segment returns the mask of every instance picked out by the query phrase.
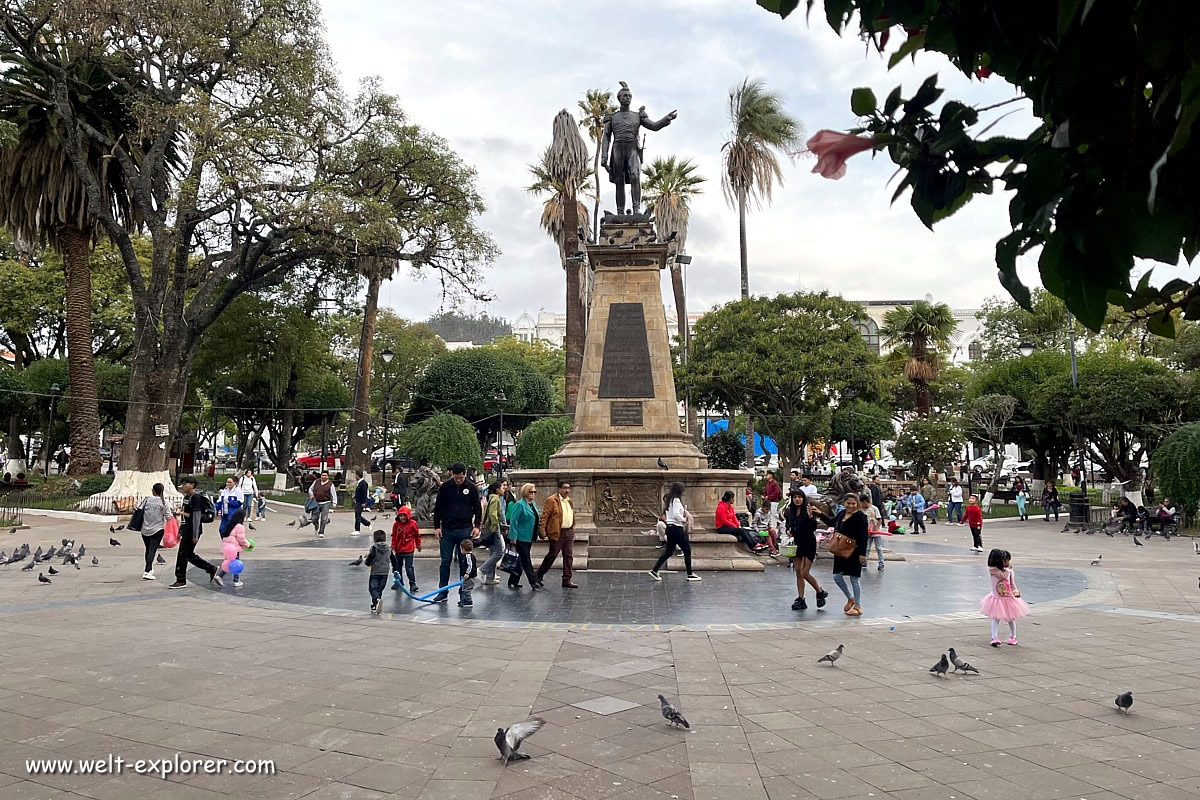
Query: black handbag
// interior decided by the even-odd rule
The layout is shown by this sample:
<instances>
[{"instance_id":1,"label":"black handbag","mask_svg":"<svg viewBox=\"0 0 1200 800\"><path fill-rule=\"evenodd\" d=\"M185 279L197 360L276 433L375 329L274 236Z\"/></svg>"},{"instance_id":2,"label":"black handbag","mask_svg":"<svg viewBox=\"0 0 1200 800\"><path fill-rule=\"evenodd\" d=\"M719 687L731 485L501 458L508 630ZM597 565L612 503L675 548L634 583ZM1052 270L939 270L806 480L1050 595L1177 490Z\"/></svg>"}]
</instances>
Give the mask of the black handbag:
<instances>
[{"instance_id":1,"label":"black handbag","mask_svg":"<svg viewBox=\"0 0 1200 800\"><path fill-rule=\"evenodd\" d=\"M519 555L516 551L510 549L505 552L500 562L499 569L504 572L512 574L520 574L522 570Z\"/></svg>"},{"instance_id":2,"label":"black handbag","mask_svg":"<svg viewBox=\"0 0 1200 800\"><path fill-rule=\"evenodd\" d=\"M132 514L130 519L126 525L127 529L140 532L144 524L144 509L139 506Z\"/></svg>"}]
</instances>

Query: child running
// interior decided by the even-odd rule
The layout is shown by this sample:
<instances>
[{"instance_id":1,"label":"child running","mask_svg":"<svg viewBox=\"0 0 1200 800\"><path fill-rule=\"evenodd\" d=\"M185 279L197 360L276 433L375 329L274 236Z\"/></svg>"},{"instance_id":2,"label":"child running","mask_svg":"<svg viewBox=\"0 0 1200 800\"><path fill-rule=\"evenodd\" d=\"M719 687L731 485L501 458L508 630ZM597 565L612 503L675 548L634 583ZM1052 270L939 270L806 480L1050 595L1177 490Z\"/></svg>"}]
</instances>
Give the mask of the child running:
<instances>
[{"instance_id":1,"label":"child running","mask_svg":"<svg viewBox=\"0 0 1200 800\"><path fill-rule=\"evenodd\" d=\"M1021 598L1021 591L1016 587L1014 570L1010 567L1011 557L1010 552L994 548L989 555L988 563L992 589L981 601L981 613L991 619L992 647L998 647L1001 643L999 636L999 626L1001 621L1007 622L1010 634L1006 644L1016 646L1018 642L1016 635L1016 620L1029 614L1031 609Z\"/></svg>"},{"instance_id":2,"label":"child running","mask_svg":"<svg viewBox=\"0 0 1200 800\"><path fill-rule=\"evenodd\" d=\"M984 552L981 533L983 525L983 519L982 510L978 503L978 497L974 495L970 495L965 513L965 519L970 528L973 540L972 552L980 553Z\"/></svg>"},{"instance_id":3,"label":"child running","mask_svg":"<svg viewBox=\"0 0 1200 800\"><path fill-rule=\"evenodd\" d=\"M414 552L422 550L422 539L417 524L412 518L410 509L403 505L398 511L393 525L391 540L393 579L393 589L399 590L403 583L402 571L407 573L410 591L414 594L420 590L415 581L414 562Z\"/></svg>"},{"instance_id":4,"label":"child running","mask_svg":"<svg viewBox=\"0 0 1200 800\"><path fill-rule=\"evenodd\" d=\"M369 568L369 592L371 599L371 612L378 615L381 611L381 598L391 567L390 553L385 531L381 529L373 532L373 545L366 558L366 564Z\"/></svg>"},{"instance_id":5,"label":"child running","mask_svg":"<svg viewBox=\"0 0 1200 800\"><path fill-rule=\"evenodd\" d=\"M240 558L241 551L249 548L249 542L246 537L244 525L246 513L245 508L238 508L229 519L230 528L227 535L221 539L224 559L218 569L218 575L223 577L227 572L232 561ZM233 576L233 584L235 588L243 586L240 573Z\"/></svg>"}]
</instances>

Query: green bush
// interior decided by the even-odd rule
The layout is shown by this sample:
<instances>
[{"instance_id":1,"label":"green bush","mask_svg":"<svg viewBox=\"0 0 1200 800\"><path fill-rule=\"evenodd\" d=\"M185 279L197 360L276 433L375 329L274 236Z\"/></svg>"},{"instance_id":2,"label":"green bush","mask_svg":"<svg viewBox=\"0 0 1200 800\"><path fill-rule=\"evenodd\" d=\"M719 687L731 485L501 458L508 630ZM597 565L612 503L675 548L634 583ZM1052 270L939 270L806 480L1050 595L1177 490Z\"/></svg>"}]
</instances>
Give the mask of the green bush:
<instances>
[{"instance_id":1,"label":"green bush","mask_svg":"<svg viewBox=\"0 0 1200 800\"><path fill-rule=\"evenodd\" d=\"M95 475L82 479L78 489L78 493L83 496L89 496L107 491L111 486L116 475L107 474L102 475Z\"/></svg>"},{"instance_id":2,"label":"green bush","mask_svg":"<svg viewBox=\"0 0 1200 800\"><path fill-rule=\"evenodd\" d=\"M710 468L719 469L740 469L744 462L745 449L738 435L726 429L712 434L702 442L701 449L708 457Z\"/></svg>"},{"instance_id":3,"label":"green bush","mask_svg":"<svg viewBox=\"0 0 1200 800\"><path fill-rule=\"evenodd\" d=\"M572 421L565 417L547 417L531 423L517 438L514 455L518 464L524 469L547 469L549 458L562 447L566 434L572 430Z\"/></svg>"},{"instance_id":4,"label":"green bush","mask_svg":"<svg viewBox=\"0 0 1200 800\"><path fill-rule=\"evenodd\" d=\"M1180 503L1189 515L1194 515L1200 500L1200 471L1195 467L1200 461L1200 423L1190 423L1182 426L1163 440L1152 456L1151 461L1154 474L1163 494Z\"/></svg>"},{"instance_id":5,"label":"green bush","mask_svg":"<svg viewBox=\"0 0 1200 800\"><path fill-rule=\"evenodd\" d=\"M438 413L403 431L399 445L401 451L415 458L427 458L432 465L445 469L458 461L482 472L482 453L474 428L467 420L454 414Z\"/></svg>"}]
</instances>

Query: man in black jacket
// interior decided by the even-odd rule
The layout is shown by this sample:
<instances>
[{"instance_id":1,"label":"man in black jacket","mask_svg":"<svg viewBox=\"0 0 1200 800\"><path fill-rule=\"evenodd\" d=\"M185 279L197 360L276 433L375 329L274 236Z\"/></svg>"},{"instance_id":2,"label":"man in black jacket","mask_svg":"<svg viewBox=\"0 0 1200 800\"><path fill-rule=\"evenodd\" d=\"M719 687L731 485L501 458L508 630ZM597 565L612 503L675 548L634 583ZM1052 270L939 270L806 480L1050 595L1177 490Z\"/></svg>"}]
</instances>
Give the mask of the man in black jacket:
<instances>
[{"instance_id":1,"label":"man in black jacket","mask_svg":"<svg viewBox=\"0 0 1200 800\"><path fill-rule=\"evenodd\" d=\"M209 582L223 586L217 567L198 556L194 551L202 532L202 514L213 502L204 495L196 492L196 478L187 476L181 483L180 488L184 496L182 508L183 516L180 524L177 560L175 573L176 581L167 588L178 589L186 587L186 571L189 563L209 573Z\"/></svg>"},{"instance_id":2,"label":"man in black jacket","mask_svg":"<svg viewBox=\"0 0 1200 800\"><path fill-rule=\"evenodd\" d=\"M353 498L355 518L353 535L360 535L361 527L365 527L369 530L370 526L364 515L369 495L368 483L364 476L363 470L359 469L355 472L357 480Z\"/></svg>"},{"instance_id":3,"label":"man in black jacket","mask_svg":"<svg viewBox=\"0 0 1200 800\"><path fill-rule=\"evenodd\" d=\"M464 539L479 537L482 518L482 507L478 489L466 479L466 467L458 462L451 466L451 479L440 485L433 511L434 532L440 544L440 564L439 587L446 587L449 582L451 560ZM446 602L448 593L444 592L435 597L435 602ZM459 565L461 578L464 564L460 558Z\"/></svg>"}]
</instances>

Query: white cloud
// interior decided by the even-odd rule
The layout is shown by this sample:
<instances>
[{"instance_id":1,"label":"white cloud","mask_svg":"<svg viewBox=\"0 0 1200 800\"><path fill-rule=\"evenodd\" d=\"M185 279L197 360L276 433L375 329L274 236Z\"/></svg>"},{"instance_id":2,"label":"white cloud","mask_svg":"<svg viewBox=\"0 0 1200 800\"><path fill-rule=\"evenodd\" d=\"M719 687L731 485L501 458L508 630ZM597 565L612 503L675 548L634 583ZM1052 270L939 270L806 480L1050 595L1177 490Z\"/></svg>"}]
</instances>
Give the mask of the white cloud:
<instances>
[{"instance_id":1,"label":"white cloud","mask_svg":"<svg viewBox=\"0 0 1200 800\"><path fill-rule=\"evenodd\" d=\"M537 225L541 201L524 193L528 164L549 141L552 116L562 107L572 109L588 87L612 88L625 79L653 117L678 107L679 119L664 131L648 134L649 155L673 153L694 159L709 180L693 211L688 305L702 309L735 297L738 291L738 229L736 212L727 207L720 191L720 147L726 136L728 89L748 76L764 78L809 130L850 128L849 93L854 86L871 86L881 99L899 81L909 93L926 76L938 71L949 95L984 105L1011 97L1013 88L998 80L972 82L948 66L941 56L925 55L888 73L885 62L854 37L838 39L817 14L808 27L801 13L784 22L747 0L671 0L662 4L614 0L602 4L528 0L515 4L471 0L389 3L379 0L328 0L326 10L329 44L349 87L366 75L379 74L414 121L442 135L476 169L488 210L482 221L504 252L484 279L496 299L487 310L513 318L524 310L563 308L563 278L555 247ZM927 292L956 306L972 306L1002 290L995 278L994 243L1007 229L1006 197L981 197L931 233L922 226L903 198L890 208L892 163L885 155L871 160L864 154L850 163L848 176L836 183L811 174L808 159L785 166L785 185L776 189L774 205L752 213L748 221L752 292L763 293L821 287L856 298L919 297ZM383 301L408 316L423 317L442 303L437 281L414 282L403 273L385 287ZM994 130L1013 133L1027 132L1033 123L1025 107ZM612 189L601 173L605 207L613 207ZM1035 267L1021 267L1027 280L1037 280Z\"/></svg>"}]
</instances>

